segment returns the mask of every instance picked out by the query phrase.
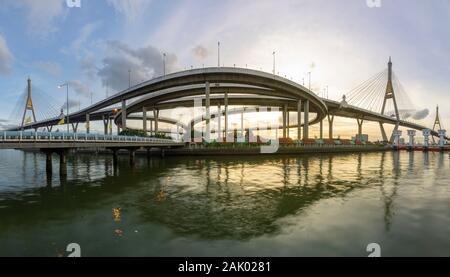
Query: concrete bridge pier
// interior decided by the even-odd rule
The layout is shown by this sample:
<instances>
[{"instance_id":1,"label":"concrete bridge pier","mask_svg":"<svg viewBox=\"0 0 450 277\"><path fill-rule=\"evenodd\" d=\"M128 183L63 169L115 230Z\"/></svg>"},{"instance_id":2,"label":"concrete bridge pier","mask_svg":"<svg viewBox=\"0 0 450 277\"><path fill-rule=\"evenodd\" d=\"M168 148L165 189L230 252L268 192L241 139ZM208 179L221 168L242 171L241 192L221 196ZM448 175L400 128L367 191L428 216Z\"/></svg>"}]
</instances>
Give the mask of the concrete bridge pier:
<instances>
[{"instance_id":1,"label":"concrete bridge pier","mask_svg":"<svg viewBox=\"0 0 450 277\"><path fill-rule=\"evenodd\" d=\"M116 170L117 170L118 160L118 149L116 148L110 148L111 152L112 150L113 158L113 169Z\"/></svg>"},{"instance_id":2,"label":"concrete bridge pier","mask_svg":"<svg viewBox=\"0 0 450 277\"><path fill-rule=\"evenodd\" d=\"M52 175L52 169L53 171L52 162L52 152L48 151L45 152L46 156L46 171L47 179L51 179Z\"/></svg>"},{"instance_id":3,"label":"concrete bridge pier","mask_svg":"<svg viewBox=\"0 0 450 277\"><path fill-rule=\"evenodd\" d=\"M154 117L154 131L156 135L158 133L159 115L159 109L153 109Z\"/></svg>"},{"instance_id":4,"label":"concrete bridge pier","mask_svg":"<svg viewBox=\"0 0 450 277\"><path fill-rule=\"evenodd\" d=\"M225 111L224 126L224 142L230 142L230 139L228 137L228 90L225 91L224 100Z\"/></svg>"},{"instance_id":5,"label":"concrete bridge pier","mask_svg":"<svg viewBox=\"0 0 450 277\"><path fill-rule=\"evenodd\" d=\"M302 102L300 98L297 103L297 134L297 138L300 142L301 138L301 122L302 122L301 118Z\"/></svg>"},{"instance_id":6,"label":"concrete bridge pier","mask_svg":"<svg viewBox=\"0 0 450 277\"><path fill-rule=\"evenodd\" d=\"M388 143L388 139L382 122L379 122L381 132L383 140L384 143Z\"/></svg>"},{"instance_id":7,"label":"concrete bridge pier","mask_svg":"<svg viewBox=\"0 0 450 277\"><path fill-rule=\"evenodd\" d=\"M304 140L307 140L309 137L309 109L310 105L309 100L305 100L304 105L304 128L303 132Z\"/></svg>"},{"instance_id":8,"label":"concrete bridge pier","mask_svg":"<svg viewBox=\"0 0 450 277\"><path fill-rule=\"evenodd\" d=\"M400 138L402 134L402 131L398 130L394 130L396 131L393 134L394 142L394 146L397 150L399 148L400 144Z\"/></svg>"},{"instance_id":9,"label":"concrete bridge pier","mask_svg":"<svg viewBox=\"0 0 450 277\"><path fill-rule=\"evenodd\" d=\"M407 133L408 131L409 141L408 148L411 152L414 148L415 144L415 139L416 131L414 130L408 130Z\"/></svg>"},{"instance_id":10,"label":"concrete bridge pier","mask_svg":"<svg viewBox=\"0 0 450 277\"><path fill-rule=\"evenodd\" d=\"M286 128L287 122L287 115L288 111L287 113L288 108L287 105L285 105L283 106L282 117L282 124L283 138L286 139L287 137L287 126Z\"/></svg>"},{"instance_id":11,"label":"concrete bridge pier","mask_svg":"<svg viewBox=\"0 0 450 277\"><path fill-rule=\"evenodd\" d=\"M112 135L112 129L113 123L113 119L111 116L109 119L109 135Z\"/></svg>"},{"instance_id":12,"label":"concrete bridge pier","mask_svg":"<svg viewBox=\"0 0 450 277\"><path fill-rule=\"evenodd\" d=\"M147 110L145 106L142 108L143 116L143 130L146 134L147 132Z\"/></svg>"},{"instance_id":13,"label":"concrete bridge pier","mask_svg":"<svg viewBox=\"0 0 450 277\"><path fill-rule=\"evenodd\" d=\"M329 139L332 140L333 138L333 126L334 118L334 114L329 114L327 115L329 127Z\"/></svg>"},{"instance_id":14,"label":"concrete bridge pier","mask_svg":"<svg viewBox=\"0 0 450 277\"><path fill-rule=\"evenodd\" d=\"M45 153L46 157L46 171L47 179L51 178L53 173L52 159L52 155L55 153L59 155L60 159L60 176L63 177L67 176L67 154L69 150L67 149L41 149L41 152Z\"/></svg>"},{"instance_id":15,"label":"concrete bridge pier","mask_svg":"<svg viewBox=\"0 0 450 277\"><path fill-rule=\"evenodd\" d=\"M128 149L129 153L129 161L131 166L134 166L135 164L135 155L136 149L132 148Z\"/></svg>"},{"instance_id":16,"label":"concrete bridge pier","mask_svg":"<svg viewBox=\"0 0 450 277\"><path fill-rule=\"evenodd\" d=\"M123 130L126 130L127 126L126 125L126 120L127 112L126 101L124 98L121 103L122 119L122 126Z\"/></svg>"},{"instance_id":17,"label":"concrete bridge pier","mask_svg":"<svg viewBox=\"0 0 450 277\"><path fill-rule=\"evenodd\" d=\"M221 117L222 111L221 113L221 108L220 101L218 105L218 109L217 126L218 126L217 129L218 138L217 139L218 142L222 142L223 141L223 137L221 125Z\"/></svg>"},{"instance_id":18,"label":"concrete bridge pier","mask_svg":"<svg viewBox=\"0 0 450 277\"><path fill-rule=\"evenodd\" d=\"M58 151L57 152L58 156L59 154L60 160L60 176L62 177L66 177L67 175L67 150L63 149Z\"/></svg>"},{"instance_id":19,"label":"concrete bridge pier","mask_svg":"<svg viewBox=\"0 0 450 277\"><path fill-rule=\"evenodd\" d=\"M429 138L431 134L431 130L429 129L425 129L423 130L424 142L424 151L428 151L429 143Z\"/></svg>"},{"instance_id":20,"label":"concrete bridge pier","mask_svg":"<svg viewBox=\"0 0 450 277\"><path fill-rule=\"evenodd\" d=\"M358 136L357 140L362 141L362 131L364 119L362 118L357 118L358 130Z\"/></svg>"},{"instance_id":21,"label":"concrete bridge pier","mask_svg":"<svg viewBox=\"0 0 450 277\"><path fill-rule=\"evenodd\" d=\"M320 138L322 141L323 137L323 120L321 120L320 123L319 127L320 129Z\"/></svg>"},{"instance_id":22,"label":"concrete bridge pier","mask_svg":"<svg viewBox=\"0 0 450 277\"><path fill-rule=\"evenodd\" d=\"M89 134L90 132L90 114L86 114L86 133Z\"/></svg>"},{"instance_id":23,"label":"concrete bridge pier","mask_svg":"<svg viewBox=\"0 0 450 277\"><path fill-rule=\"evenodd\" d=\"M206 112L205 117L205 125L206 123L205 130L205 134L204 139L207 141L205 142L210 142L211 128L210 121L211 117L210 108L210 84L211 83L207 82L205 84L205 108Z\"/></svg>"},{"instance_id":24,"label":"concrete bridge pier","mask_svg":"<svg viewBox=\"0 0 450 277\"><path fill-rule=\"evenodd\" d=\"M70 123L72 124L72 128L75 134L76 132L77 134L77 131L79 123L78 122L76 123Z\"/></svg>"},{"instance_id":25,"label":"concrete bridge pier","mask_svg":"<svg viewBox=\"0 0 450 277\"><path fill-rule=\"evenodd\" d=\"M107 135L108 133L108 127L109 119L105 116L103 116L102 119L104 127L104 134Z\"/></svg>"}]
</instances>

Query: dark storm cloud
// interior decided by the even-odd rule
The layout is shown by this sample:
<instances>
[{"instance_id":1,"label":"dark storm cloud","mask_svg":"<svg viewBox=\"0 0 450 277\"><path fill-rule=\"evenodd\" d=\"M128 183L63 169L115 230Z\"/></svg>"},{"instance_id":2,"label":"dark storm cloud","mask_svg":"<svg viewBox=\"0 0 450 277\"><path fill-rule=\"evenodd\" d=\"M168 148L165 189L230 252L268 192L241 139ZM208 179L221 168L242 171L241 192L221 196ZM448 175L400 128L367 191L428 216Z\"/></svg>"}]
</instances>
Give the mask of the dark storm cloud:
<instances>
[{"instance_id":1,"label":"dark storm cloud","mask_svg":"<svg viewBox=\"0 0 450 277\"><path fill-rule=\"evenodd\" d=\"M72 99L69 99L69 112L73 112L74 110L78 110L78 108L80 105L80 101ZM67 108L67 101L65 101L63 105L59 108L66 112Z\"/></svg>"},{"instance_id":2,"label":"dark storm cloud","mask_svg":"<svg viewBox=\"0 0 450 277\"><path fill-rule=\"evenodd\" d=\"M90 92L88 87L84 84L77 80L71 80L70 82L69 80L69 85L70 89L73 89L77 94L78 95L86 97L88 97L90 96Z\"/></svg>"},{"instance_id":3,"label":"dark storm cloud","mask_svg":"<svg viewBox=\"0 0 450 277\"><path fill-rule=\"evenodd\" d=\"M416 120L420 120L425 119L429 114L429 110L427 109L423 109L425 110L422 110L415 112L412 116L413 119Z\"/></svg>"}]
</instances>

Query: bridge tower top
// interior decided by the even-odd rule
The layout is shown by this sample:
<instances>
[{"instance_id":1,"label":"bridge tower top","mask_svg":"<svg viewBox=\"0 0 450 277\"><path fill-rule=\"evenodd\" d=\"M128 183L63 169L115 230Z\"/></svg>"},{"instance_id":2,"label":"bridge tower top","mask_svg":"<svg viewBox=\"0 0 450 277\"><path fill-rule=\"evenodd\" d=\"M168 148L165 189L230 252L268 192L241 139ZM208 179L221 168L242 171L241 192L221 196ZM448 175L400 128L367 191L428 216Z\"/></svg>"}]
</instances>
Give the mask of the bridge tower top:
<instances>
[{"instance_id":1,"label":"bridge tower top","mask_svg":"<svg viewBox=\"0 0 450 277\"><path fill-rule=\"evenodd\" d=\"M440 121L439 111L439 107L437 104L436 111L436 115L433 127L433 131L435 131L441 130L443 129ZM438 125L438 129L436 130L436 128Z\"/></svg>"},{"instance_id":2,"label":"bridge tower top","mask_svg":"<svg viewBox=\"0 0 450 277\"><path fill-rule=\"evenodd\" d=\"M38 121L36 119L33 103L32 96L32 88L31 81L30 77L28 77L27 82L27 98L25 104L22 120L21 125L22 129L24 125L30 123L31 120L26 119L26 115L27 111L31 111L34 122Z\"/></svg>"},{"instance_id":3,"label":"bridge tower top","mask_svg":"<svg viewBox=\"0 0 450 277\"><path fill-rule=\"evenodd\" d=\"M392 79L393 74L392 67L393 65L391 57L389 57L388 68L388 80L386 88L386 90L383 102L381 114L383 115L385 114L386 104L389 99L392 99L394 106L395 112L395 116L398 122L399 120L400 122L400 116L398 108L394 89L393 84L393 77Z\"/></svg>"}]
</instances>

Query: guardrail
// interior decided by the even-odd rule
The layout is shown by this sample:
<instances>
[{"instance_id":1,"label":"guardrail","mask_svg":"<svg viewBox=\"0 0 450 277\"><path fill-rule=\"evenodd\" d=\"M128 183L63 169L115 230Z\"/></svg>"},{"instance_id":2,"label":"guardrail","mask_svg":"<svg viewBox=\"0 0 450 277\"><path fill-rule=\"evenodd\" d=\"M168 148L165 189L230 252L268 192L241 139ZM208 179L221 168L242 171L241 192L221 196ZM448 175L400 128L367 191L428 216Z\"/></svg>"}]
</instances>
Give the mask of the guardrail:
<instances>
[{"instance_id":1,"label":"guardrail","mask_svg":"<svg viewBox=\"0 0 450 277\"><path fill-rule=\"evenodd\" d=\"M77 142L109 142L113 143L128 142L137 142L159 143L163 144L172 143L177 143L179 142L169 139L165 139L145 137L129 136L107 135L80 133L51 132L14 131L4 131L0 133L0 142L20 142Z\"/></svg>"}]
</instances>

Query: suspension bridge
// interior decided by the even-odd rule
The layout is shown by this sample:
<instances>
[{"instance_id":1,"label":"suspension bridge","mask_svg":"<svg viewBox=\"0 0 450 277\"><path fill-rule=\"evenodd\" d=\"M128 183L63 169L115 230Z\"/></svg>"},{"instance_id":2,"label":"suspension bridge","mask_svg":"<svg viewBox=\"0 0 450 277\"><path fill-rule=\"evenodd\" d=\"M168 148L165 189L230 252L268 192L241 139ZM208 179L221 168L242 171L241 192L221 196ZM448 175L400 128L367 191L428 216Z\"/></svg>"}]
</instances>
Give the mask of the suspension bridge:
<instances>
[{"instance_id":1,"label":"suspension bridge","mask_svg":"<svg viewBox=\"0 0 450 277\"><path fill-rule=\"evenodd\" d=\"M241 113L241 126L240 135L244 137L243 113L264 111L271 112L281 112L282 124L274 126L283 133L279 139L284 142L290 140L291 128L296 130L296 145L300 147L309 144L339 144L334 135L334 117L352 118L356 120L359 130L353 143L363 142L363 124L368 121L378 123L383 143L400 147L401 127L408 128L409 148L415 148L415 137L417 131L422 132L425 139L423 147L427 148L433 146L429 139L439 138L439 146L442 150L449 149L444 145L448 139L440 121L438 110L433 128L429 128L417 122L428 115L428 110L416 110L399 79L393 70L393 64L390 58L387 68L345 94L341 100L332 100L323 98L307 88L292 81L274 74L243 68L217 67L188 70L161 76L128 88L87 107L71 113L64 113L64 104L59 113L57 108L37 109L50 100L34 95L30 78L19 103L13 111L22 113L19 124L0 133L0 148L38 148L50 153L63 149L99 146L112 149L124 148L134 150L141 147L181 147L186 142L235 142L235 131L229 128L229 115ZM167 123L176 126L176 139L140 138L120 136L120 131L132 129L126 123L131 120L142 120L142 132L155 135L161 132L159 122ZM182 115L178 118L161 117L160 110L173 110L180 107L197 108L202 107L202 112L187 123L181 122L188 115ZM100 136L91 134L91 121L103 121L104 134ZM319 124L319 136L316 140L310 137L310 125ZM73 128L71 132L52 132L53 127L63 124ZM78 133L78 123L85 123L86 134ZM328 139L324 136L323 123L328 120ZM385 130L386 123L394 126L392 134L387 134ZM295 122L290 122L291 113L297 114ZM245 108L233 110L229 107L237 105ZM117 129L117 135L113 135L113 124ZM202 122L201 132L195 131ZM45 132L36 132L40 128L45 128ZM198 132L201 137L193 138ZM212 130L212 121L216 123Z\"/></svg>"}]
</instances>

